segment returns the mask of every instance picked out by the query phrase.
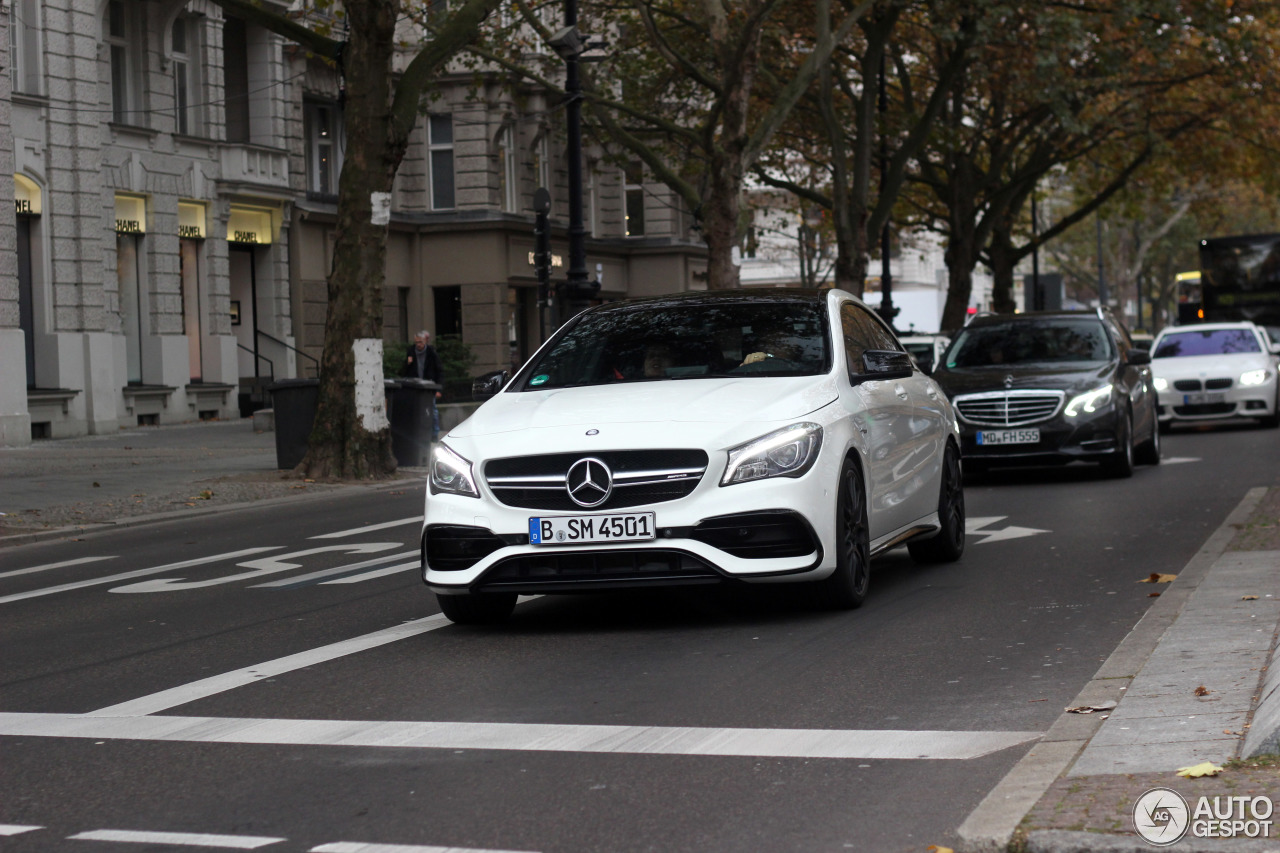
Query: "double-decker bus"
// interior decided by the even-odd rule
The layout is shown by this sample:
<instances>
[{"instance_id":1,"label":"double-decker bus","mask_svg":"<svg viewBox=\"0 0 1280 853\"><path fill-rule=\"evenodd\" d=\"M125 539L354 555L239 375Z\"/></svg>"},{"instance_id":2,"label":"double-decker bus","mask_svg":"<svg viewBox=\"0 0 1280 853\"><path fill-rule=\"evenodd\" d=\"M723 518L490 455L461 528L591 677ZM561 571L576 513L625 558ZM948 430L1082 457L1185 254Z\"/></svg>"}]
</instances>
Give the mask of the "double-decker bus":
<instances>
[{"instance_id":1,"label":"double-decker bus","mask_svg":"<svg viewBox=\"0 0 1280 853\"><path fill-rule=\"evenodd\" d=\"M1264 234L1203 239L1200 244L1200 286L1202 305L1201 319L1207 322L1217 322L1247 320L1266 327L1280 329L1280 234Z\"/></svg>"}]
</instances>

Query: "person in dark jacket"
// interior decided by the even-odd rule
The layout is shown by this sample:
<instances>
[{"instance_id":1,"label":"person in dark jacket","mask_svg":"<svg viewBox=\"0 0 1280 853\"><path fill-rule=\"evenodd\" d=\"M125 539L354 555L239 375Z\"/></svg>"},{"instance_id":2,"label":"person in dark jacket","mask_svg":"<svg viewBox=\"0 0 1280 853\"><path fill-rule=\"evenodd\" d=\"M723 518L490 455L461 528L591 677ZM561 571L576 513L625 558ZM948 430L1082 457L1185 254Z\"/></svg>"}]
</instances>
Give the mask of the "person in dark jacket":
<instances>
[{"instance_id":1,"label":"person in dark jacket","mask_svg":"<svg viewBox=\"0 0 1280 853\"><path fill-rule=\"evenodd\" d=\"M442 384L443 378L443 367L437 351L431 344L431 333L423 330L416 334L414 347L409 349L406 362L401 372L401 377L416 378ZM432 427L432 442L438 441L440 429L439 415L436 403L443 393L437 390L433 398L429 398L428 406L430 410Z\"/></svg>"}]
</instances>

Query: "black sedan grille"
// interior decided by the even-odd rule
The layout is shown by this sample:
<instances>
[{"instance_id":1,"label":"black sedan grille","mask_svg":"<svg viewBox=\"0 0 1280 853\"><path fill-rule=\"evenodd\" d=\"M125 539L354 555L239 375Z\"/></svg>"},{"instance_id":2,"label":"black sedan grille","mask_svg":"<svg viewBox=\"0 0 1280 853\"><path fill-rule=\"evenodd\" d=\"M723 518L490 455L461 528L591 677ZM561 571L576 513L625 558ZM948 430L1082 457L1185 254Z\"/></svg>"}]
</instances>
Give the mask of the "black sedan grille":
<instances>
[{"instance_id":1,"label":"black sedan grille","mask_svg":"<svg viewBox=\"0 0 1280 853\"><path fill-rule=\"evenodd\" d=\"M689 495L697 486L708 466L708 454L699 449L673 449L666 450L606 451L507 458L492 460L484 468L485 481L497 500L507 506L545 511L584 511L582 507L571 500L566 487L566 475L573 464L586 457L601 459L613 474L613 492L602 505L591 507L591 511L605 511L675 500Z\"/></svg>"},{"instance_id":2,"label":"black sedan grille","mask_svg":"<svg viewBox=\"0 0 1280 853\"><path fill-rule=\"evenodd\" d=\"M1010 427L1032 424L1052 418L1061 408L1065 395L1063 391L1041 390L1015 390L1004 392L992 392L957 396L954 401L956 408L964 420L976 425Z\"/></svg>"}]
</instances>

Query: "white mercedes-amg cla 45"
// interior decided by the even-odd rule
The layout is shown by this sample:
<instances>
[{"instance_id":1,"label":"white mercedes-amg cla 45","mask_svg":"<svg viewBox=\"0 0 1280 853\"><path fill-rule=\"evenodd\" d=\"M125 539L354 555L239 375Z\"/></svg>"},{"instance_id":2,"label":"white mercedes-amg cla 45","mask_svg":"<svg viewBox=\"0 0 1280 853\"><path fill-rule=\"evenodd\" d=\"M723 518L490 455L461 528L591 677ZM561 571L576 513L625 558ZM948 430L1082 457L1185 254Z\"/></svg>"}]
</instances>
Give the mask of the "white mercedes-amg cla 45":
<instances>
[{"instance_id":1,"label":"white mercedes-amg cla 45","mask_svg":"<svg viewBox=\"0 0 1280 853\"><path fill-rule=\"evenodd\" d=\"M585 311L563 326L497 393L435 446L430 462L422 535L423 579L454 622L496 622L510 616L518 595L701 584L804 583L819 607L856 608L867 594L872 556L905 543L918 561L955 561L963 554L965 527L957 425L950 403L935 382L918 370L891 330L859 300L841 290L704 292L606 304Z\"/></svg>"}]
</instances>

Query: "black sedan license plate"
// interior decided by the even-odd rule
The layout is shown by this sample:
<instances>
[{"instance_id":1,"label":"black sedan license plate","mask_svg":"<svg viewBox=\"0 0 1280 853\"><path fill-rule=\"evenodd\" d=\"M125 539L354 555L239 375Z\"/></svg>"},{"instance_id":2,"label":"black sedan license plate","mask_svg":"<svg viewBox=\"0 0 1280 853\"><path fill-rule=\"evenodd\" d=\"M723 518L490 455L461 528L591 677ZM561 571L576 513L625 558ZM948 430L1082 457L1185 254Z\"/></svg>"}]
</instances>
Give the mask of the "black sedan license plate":
<instances>
[{"instance_id":1,"label":"black sedan license plate","mask_svg":"<svg viewBox=\"0 0 1280 853\"><path fill-rule=\"evenodd\" d=\"M977 444L985 446L990 445L1023 444L1038 443L1040 439L1040 429L1017 429L1015 430L1003 430L979 431L976 436Z\"/></svg>"},{"instance_id":2,"label":"black sedan license plate","mask_svg":"<svg viewBox=\"0 0 1280 853\"><path fill-rule=\"evenodd\" d=\"M529 517L530 545L597 544L656 539L655 515L651 512L588 516Z\"/></svg>"}]
</instances>

